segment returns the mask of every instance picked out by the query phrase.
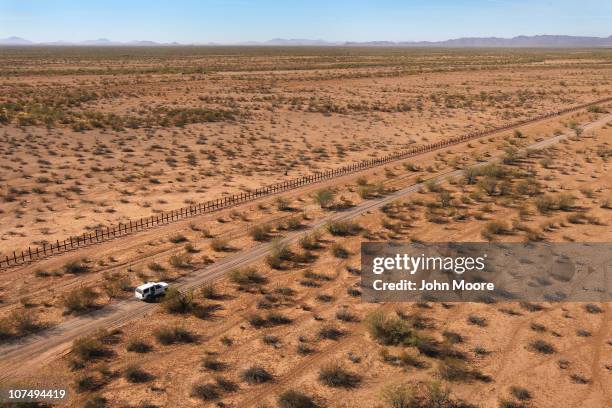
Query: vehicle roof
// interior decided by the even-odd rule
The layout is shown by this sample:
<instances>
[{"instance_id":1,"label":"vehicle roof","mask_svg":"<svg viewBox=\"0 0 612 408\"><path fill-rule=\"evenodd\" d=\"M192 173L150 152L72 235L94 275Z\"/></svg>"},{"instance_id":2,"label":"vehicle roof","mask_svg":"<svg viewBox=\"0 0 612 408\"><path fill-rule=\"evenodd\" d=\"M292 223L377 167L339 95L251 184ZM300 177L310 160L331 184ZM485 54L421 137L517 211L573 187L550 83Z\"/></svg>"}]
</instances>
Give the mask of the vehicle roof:
<instances>
[{"instance_id":1,"label":"vehicle roof","mask_svg":"<svg viewBox=\"0 0 612 408\"><path fill-rule=\"evenodd\" d=\"M159 285L167 287L168 285L167 283L163 282L148 282L146 283L141 285L136 288L136 289L140 289L143 290L159 284Z\"/></svg>"}]
</instances>

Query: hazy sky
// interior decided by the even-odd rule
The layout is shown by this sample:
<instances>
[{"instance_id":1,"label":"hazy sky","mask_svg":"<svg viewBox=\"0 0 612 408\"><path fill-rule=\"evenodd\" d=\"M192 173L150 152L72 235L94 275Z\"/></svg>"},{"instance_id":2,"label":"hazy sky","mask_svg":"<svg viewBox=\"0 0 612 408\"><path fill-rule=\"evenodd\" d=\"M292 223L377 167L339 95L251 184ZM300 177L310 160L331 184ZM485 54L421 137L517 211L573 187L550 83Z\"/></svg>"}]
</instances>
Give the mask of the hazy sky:
<instances>
[{"instance_id":1,"label":"hazy sky","mask_svg":"<svg viewBox=\"0 0 612 408\"><path fill-rule=\"evenodd\" d=\"M185 43L200 42L218 42L263 41L274 38L305 38L335 41L404 40L438 40L468 36L490 36L509 37L517 35L554 34L608 36L612 34L612 0L389 0L366 1L362 0L151 0L0 0L0 37L18 36L35 41L52 41L59 40L76 41L101 38L124 41L133 40L176 41Z\"/></svg>"}]
</instances>

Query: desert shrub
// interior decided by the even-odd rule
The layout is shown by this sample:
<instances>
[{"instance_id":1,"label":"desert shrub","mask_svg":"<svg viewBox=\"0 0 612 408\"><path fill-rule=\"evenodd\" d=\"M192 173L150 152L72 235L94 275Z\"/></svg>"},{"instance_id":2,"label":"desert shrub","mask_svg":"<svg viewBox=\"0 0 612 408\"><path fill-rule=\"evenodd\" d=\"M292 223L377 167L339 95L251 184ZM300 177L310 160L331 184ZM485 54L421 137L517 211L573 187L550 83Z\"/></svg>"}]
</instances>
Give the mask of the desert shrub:
<instances>
[{"instance_id":1,"label":"desert shrub","mask_svg":"<svg viewBox=\"0 0 612 408\"><path fill-rule=\"evenodd\" d=\"M603 309L600 307L594 304L593 304L590 303L585 305L585 310L589 313L596 314L603 313Z\"/></svg>"},{"instance_id":2,"label":"desert shrub","mask_svg":"<svg viewBox=\"0 0 612 408\"><path fill-rule=\"evenodd\" d=\"M342 330L331 324L329 324L324 326L319 330L318 334L320 338L332 340L336 340L343 336L345 334Z\"/></svg>"},{"instance_id":3,"label":"desert shrub","mask_svg":"<svg viewBox=\"0 0 612 408\"><path fill-rule=\"evenodd\" d=\"M207 369L213 371L220 371L224 370L227 366L226 364L220 361L216 358L213 356L206 356L202 361L202 366Z\"/></svg>"},{"instance_id":4,"label":"desert shrub","mask_svg":"<svg viewBox=\"0 0 612 408\"><path fill-rule=\"evenodd\" d=\"M382 396L385 401L390 408L417 408L416 400L410 387L407 385L400 384L402 385L389 385L384 388L382 392Z\"/></svg>"},{"instance_id":5,"label":"desert shrub","mask_svg":"<svg viewBox=\"0 0 612 408\"><path fill-rule=\"evenodd\" d=\"M249 230L249 235L256 241L262 242L267 241L270 239L270 227L265 225L260 225L254 227Z\"/></svg>"},{"instance_id":6,"label":"desert shrub","mask_svg":"<svg viewBox=\"0 0 612 408\"><path fill-rule=\"evenodd\" d=\"M174 244L181 243L189 241L187 237L181 234L176 234L169 237L169 241Z\"/></svg>"},{"instance_id":7,"label":"desert shrub","mask_svg":"<svg viewBox=\"0 0 612 408\"><path fill-rule=\"evenodd\" d=\"M124 376L127 381L131 383L142 383L147 382L153 379L153 376L136 365L131 365L126 368L124 372Z\"/></svg>"},{"instance_id":8,"label":"desert shrub","mask_svg":"<svg viewBox=\"0 0 612 408\"><path fill-rule=\"evenodd\" d=\"M466 381L470 379L471 372L469 368L461 361L453 359L445 359L438 364L438 375L443 379L449 381Z\"/></svg>"},{"instance_id":9,"label":"desert shrub","mask_svg":"<svg viewBox=\"0 0 612 408\"><path fill-rule=\"evenodd\" d=\"M384 388L382 394L383 398L390 408L469 408L473 406L460 400L455 400L451 398L450 390L446 387L442 387L439 382L431 382L422 387L414 390L408 385L403 384L397 385L389 385Z\"/></svg>"},{"instance_id":10,"label":"desert shrub","mask_svg":"<svg viewBox=\"0 0 612 408\"><path fill-rule=\"evenodd\" d=\"M467 319L467 322L470 324L475 325L480 327L484 327L487 325L486 320L487 319L474 315L469 315Z\"/></svg>"},{"instance_id":11,"label":"desert shrub","mask_svg":"<svg viewBox=\"0 0 612 408\"><path fill-rule=\"evenodd\" d=\"M356 297L361 295L361 291L358 289L354 287L348 287L347 290L347 294L351 296Z\"/></svg>"},{"instance_id":12,"label":"desert shrub","mask_svg":"<svg viewBox=\"0 0 612 408\"><path fill-rule=\"evenodd\" d=\"M590 380L580 374L574 373L570 375L570 379L573 380L571 381L577 384L587 384L591 381Z\"/></svg>"},{"instance_id":13,"label":"desert shrub","mask_svg":"<svg viewBox=\"0 0 612 408\"><path fill-rule=\"evenodd\" d=\"M63 298L62 301L67 313L83 313L95 308L99 294L90 287L81 287L70 290Z\"/></svg>"},{"instance_id":14,"label":"desert shrub","mask_svg":"<svg viewBox=\"0 0 612 408\"><path fill-rule=\"evenodd\" d=\"M188 313L192 311L194 307L193 295L191 292L185 293L181 292L175 288L169 288L166 292L162 303L163 307L168 313L177 314L183 314Z\"/></svg>"},{"instance_id":15,"label":"desert shrub","mask_svg":"<svg viewBox=\"0 0 612 408\"><path fill-rule=\"evenodd\" d=\"M292 217L286 220L286 228L291 231L299 230L303 227L302 223L299 217Z\"/></svg>"},{"instance_id":16,"label":"desert shrub","mask_svg":"<svg viewBox=\"0 0 612 408\"><path fill-rule=\"evenodd\" d=\"M197 384L192 387L190 395L194 397L198 398L204 401L209 401L214 400L219 398L220 394L218 389L216 385L211 383L212 384Z\"/></svg>"},{"instance_id":17,"label":"desert shrub","mask_svg":"<svg viewBox=\"0 0 612 408\"><path fill-rule=\"evenodd\" d=\"M356 235L361 231L361 227L357 223L346 221L337 221L327 224L327 229L329 233L335 236L352 236Z\"/></svg>"},{"instance_id":18,"label":"desert shrub","mask_svg":"<svg viewBox=\"0 0 612 408\"><path fill-rule=\"evenodd\" d=\"M282 269L285 261L290 261L295 257L289 246L277 240L273 242L270 254L266 257L266 261L269 266L274 269Z\"/></svg>"},{"instance_id":19,"label":"desert shrub","mask_svg":"<svg viewBox=\"0 0 612 408\"><path fill-rule=\"evenodd\" d=\"M245 370L241 374L241 378L246 382L250 384L259 384L271 381L273 377L266 369L261 366L257 365L253 365Z\"/></svg>"},{"instance_id":20,"label":"desert shrub","mask_svg":"<svg viewBox=\"0 0 612 408\"><path fill-rule=\"evenodd\" d=\"M184 254L180 254L172 255L169 259L169 264L177 268L186 269L191 267L192 257L187 253L182 253Z\"/></svg>"},{"instance_id":21,"label":"desert shrub","mask_svg":"<svg viewBox=\"0 0 612 408\"><path fill-rule=\"evenodd\" d=\"M251 325L256 328L269 327L288 324L292 322L291 319L279 313L275 312L270 312L265 318L258 314L249 315L248 320Z\"/></svg>"},{"instance_id":22,"label":"desert shrub","mask_svg":"<svg viewBox=\"0 0 612 408\"><path fill-rule=\"evenodd\" d=\"M307 355L313 353L315 350L311 347L306 344L302 343L300 343L296 348L297 353L303 355Z\"/></svg>"},{"instance_id":23,"label":"desert shrub","mask_svg":"<svg viewBox=\"0 0 612 408\"><path fill-rule=\"evenodd\" d=\"M32 311L25 309L15 309L8 316L0 320L0 341L12 339L16 337L23 337L41 330L45 328L46 324L40 323Z\"/></svg>"},{"instance_id":24,"label":"desert shrub","mask_svg":"<svg viewBox=\"0 0 612 408\"><path fill-rule=\"evenodd\" d=\"M218 292L217 288L216 287L213 283L203 285L200 291L201 295L201 296L207 299L215 300L220 299L222 298L222 294Z\"/></svg>"},{"instance_id":25,"label":"desert shrub","mask_svg":"<svg viewBox=\"0 0 612 408\"><path fill-rule=\"evenodd\" d=\"M276 204L279 211L290 211L292 210L289 199L286 198L281 196L276 199Z\"/></svg>"},{"instance_id":26,"label":"desert shrub","mask_svg":"<svg viewBox=\"0 0 612 408\"><path fill-rule=\"evenodd\" d=\"M147 265L147 266L151 271L156 272L164 272L166 269L160 264L156 262L152 262Z\"/></svg>"},{"instance_id":27,"label":"desert shrub","mask_svg":"<svg viewBox=\"0 0 612 408\"><path fill-rule=\"evenodd\" d=\"M607 113L608 111L604 108L598 105L592 105L587 108L587 111L591 113Z\"/></svg>"},{"instance_id":28,"label":"desert shrub","mask_svg":"<svg viewBox=\"0 0 612 408\"><path fill-rule=\"evenodd\" d=\"M133 339L128 341L126 348L128 352L144 353L148 353L152 350L152 346L147 342L142 340L137 339Z\"/></svg>"},{"instance_id":29,"label":"desert shrub","mask_svg":"<svg viewBox=\"0 0 612 408\"><path fill-rule=\"evenodd\" d=\"M87 408L103 408L107 407L108 401L105 397L98 395L97 396L93 396L91 399L86 401L84 407Z\"/></svg>"},{"instance_id":30,"label":"desert shrub","mask_svg":"<svg viewBox=\"0 0 612 408\"><path fill-rule=\"evenodd\" d=\"M95 391L101 388L103 384L100 380L92 375L83 375L78 377L75 381L75 388L78 394L79 393Z\"/></svg>"},{"instance_id":31,"label":"desert shrub","mask_svg":"<svg viewBox=\"0 0 612 408\"><path fill-rule=\"evenodd\" d=\"M278 404L279 408L317 408L318 406L312 397L295 390L287 390L279 395L278 400Z\"/></svg>"},{"instance_id":32,"label":"desert shrub","mask_svg":"<svg viewBox=\"0 0 612 408\"><path fill-rule=\"evenodd\" d=\"M529 345L529 349L535 352L536 352L544 354L552 354L556 351L553 345L543 340L540 339L532 341Z\"/></svg>"},{"instance_id":33,"label":"desert shrub","mask_svg":"<svg viewBox=\"0 0 612 408\"><path fill-rule=\"evenodd\" d=\"M292 321L291 319L277 312L272 312L267 315L267 321L272 325L282 325L291 323Z\"/></svg>"},{"instance_id":34,"label":"desert shrub","mask_svg":"<svg viewBox=\"0 0 612 408\"><path fill-rule=\"evenodd\" d=\"M325 188L327 189L321 189L316 192L315 193L313 197L316 203L320 205L320 207L324 209L329 207L333 201L335 196L333 191L329 189Z\"/></svg>"},{"instance_id":35,"label":"desert shrub","mask_svg":"<svg viewBox=\"0 0 612 408\"><path fill-rule=\"evenodd\" d=\"M213 250L217 252L223 252L229 250L229 244L228 240L220 237L217 237L212 240L210 245Z\"/></svg>"},{"instance_id":36,"label":"desert shrub","mask_svg":"<svg viewBox=\"0 0 612 408\"><path fill-rule=\"evenodd\" d=\"M333 254L336 258L345 259L349 257L350 253L344 246L340 245L342 244L334 243L331 249Z\"/></svg>"},{"instance_id":37,"label":"desert shrub","mask_svg":"<svg viewBox=\"0 0 612 408\"><path fill-rule=\"evenodd\" d=\"M11 339L16 336L13 329L12 325L9 319L5 318L5 319L0 320L0 342L6 341Z\"/></svg>"},{"instance_id":38,"label":"desert shrub","mask_svg":"<svg viewBox=\"0 0 612 408\"><path fill-rule=\"evenodd\" d=\"M550 195L543 195L535 199L535 205L539 212L543 214L547 214L552 211L558 208L558 202L554 196Z\"/></svg>"},{"instance_id":39,"label":"desert shrub","mask_svg":"<svg viewBox=\"0 0 612 408\"><path fill-rule=\"evenodd\" d=\"M299 243L302 248L306 250L313 250L320 249L322 246L319 241L319 237L317 233L314 233L306 235L300 239Z\"/></svg>"},{"instance_id":40,"label":"desert shrub","mask_svg":"<svg viewBox=\"0 0 612 408\"><path fill-rule=\"evenodd\" d=\"M557 202L558 208L564 211L571 211L574 206L576 199L573 195L569 194L560 194L557 198Z\"/></svg>"},{"instance_id":41,"label":"desert shrub","mask_svg":"<svg viewBox=\"0 0 612 408\"><path fill-rule=\"evenodd\" d=\"M250 268L236 269L229 273L229 277L230 281L239 285L258 285L263 284L267 282L267 278L262 275L255 269L248 267Z\"/></svg>"},{"instance_id":42,"label":"desert shrub","mask_svg":"<svg viewBox=\"0 0 612 408\"><path fill-rule=\"evenodd\" d=\"M262 340L264 344L271 345L275 345L279 343L280 341L280 339L276 336L271 334L267 334L263 336Z\"/></svg>"},{"instance_id":43,"label":"desert shrub","mask_svg":"<svg viewBox=\"0 0 612 408\"><path fill-rule=\"evenodd\" d=\"M592 334L588 331L584 329L577 329L576 332L577 335L581 337L590 337L591 335Z\"/></svg>"},{"instance_id":44,"label":"desert shrub","mask_svg":"<svg viewBox=\"0 0 612 408\"><path fill-rule=\"evenodd\" d=\"M510 389L511 394L517 399L521 401L524 401L532 399L532 395L531 395L530 391L525 388L516 386L512 386Z\"/></svg>"},{"instance_id":45,"label":"desert shrub","mask_svg":"<svg viewBox=\"0 0 612 408\"><path fill-rule=\"evenodd\" d=\"M330 363L320 369L318 378L321 383L327 386L331 387L354 388L359 385L361 378L357 375L346 370L339 363Z\"/></svg>"},{"instance_id":46,"label":"desert shrub","mask_svg":"<svg viewBox=\"0 0 612 408\"><path fill-rule=\"evenodd\" d=\"M504 222L494 221L490 221L486 223L484 228L482 232L482 236L490 240L494 235L499 235L506 234L510 233L510 228Z\"/></svg>"},{"instance_id":47,"label":"desert shrub","mask_svg":"<svg viewBox=\"0 0 612 408\"><path fill-rule=\"evenodd\" d=\"M74 340L72 348L72 352L83 361L90 361L111 356L112 352L109 348L108 349L97 334L96 336L84 337Z\"/></svg>"},{"instance_id":48,"label":"desert shrub","mask_svg":"<svg viewBox=\"0 0 612 408\"><path fill-rule=\"evenodd\" d=\"M463 342L463 338L460 334L451 331L445 330L442 334L449 343L454 344L462 343Z\"/></svg>"},{"instance_id":49,"label":"desert shrub","mask_svg":"<svg viewBox=\"0 0 612 408\"><path fill-rule=\"evenodd\" d=\"M260 328L265 326L267 322L266 321L261 315L257 314L253 314L248 317L248 320L251 325L256 328Z\"/></svg>"},{"instance_id":50,"label":"desert shrub","mask_svg":"<svg viewBox=\"0 0 612 408\"><path fill-rule=\"evenodd\" d=\"M355 322L359 320L357 316L346 309L341 309L337 311L335 315L337 319L342 321L349 322Z\"/></svg>"},{"instance_id":51,"label":"desert shrub","mask_svg":"<svg viewBox=\"0 0 612 408\"><path fill-rule=\"evenodd\" d=\"M535 312L543 310L543 308L542 306L535 303L533 303L524 301L519 303L520 307L530 312Z\"/></svg>"},{"instance_id":52,"label":"desert shrub","mask_svg":"<svg viewBox=\"0 0 612 408\"><path fill-rule=\"evenodd\" d=\"M190 332L186 329L179 326L172 327L162 327L154 330L153 334L159 343L163 345L168 345L182 343L193 343L197 341L197 336Z\"/></svg>"},{"instance_id":53,"label":"desert shrub","mask_svg":"<svg viewBox=\"0 0 612 408\"><path fill-rule=\"evenodd\" d=\"M325 302L330 302L334 300L334 297L328 294L323 293L318 295L317 294L316 298L318 301Z\"/></svg>"},{"instance_id":54,"label":"desert shrub","mask_svg":"<svg viewBox=\"0 0 612 408\"><path fill-rule=\"evenodd\" d=\"M382 344L387 345L396 345L403 344L411 340L413 336L413 332L408 322L405 321L396 316L387 315L384 311L378 310L369 313L364 320L364 323L370 335L376 340Z\"/></svg>"},{"instance_id":55,"label":"desert shrub","mask_svg":"<svg viewBox=\"0 0 612 408\"><path fill-rule=\"evenodd\" d=\"M217 376L216 378L215 376L215 381L218 387L224 391L227 392L234 392L238 390L238 385L234 382L223 377L219 376Z\"/></svg>"},{"instance_id":56,"label":"desert shrub","mask_svg":"<svg viewBox=\"0 0 612 408\"><path fill-rule=\"evenodd\" d=\"M79 274L88 272L90 268L81 260L81 261L77 260L73 260L65 264L63 268L65 273L75 274Z\"/></svg>"},{"instance_id":57,"label":"desert shrub","mask_svg":"<svg viewBox=\"0 0 612 408\"><path fill-rule=\"evenodd\" d=\"M104 285L104 289L107 295L112 298L118 297L122 294L127 292L131 292L132 288L130 279L128 275L119 273L115 273L113 274L105 274L104 276L105 280L103 284Z\"/></svg>"}]
</instances>

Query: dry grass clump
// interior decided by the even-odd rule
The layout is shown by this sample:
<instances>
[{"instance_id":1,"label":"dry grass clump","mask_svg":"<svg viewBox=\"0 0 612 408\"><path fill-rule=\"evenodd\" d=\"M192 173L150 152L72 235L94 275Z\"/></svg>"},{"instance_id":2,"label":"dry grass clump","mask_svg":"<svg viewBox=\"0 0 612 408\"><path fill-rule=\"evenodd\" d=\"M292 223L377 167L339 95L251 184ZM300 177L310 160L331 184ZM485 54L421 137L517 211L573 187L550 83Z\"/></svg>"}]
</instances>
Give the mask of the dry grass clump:
<instances>
[{"instance_id":1,"label":"dry grass clump","mask_svg":"<svg viewBox=\"0 0 612 408\"><path fill-rule=\"evenodd\" d=\"M166 292L163 299L162 304L163 308L169 313L176 314L181 314L190 313L193 309L194 305L193 294L192 292L184 293L180 292L177 288L169 288Z\"/></svg>"},{"instance_id":2,"label":"dry grass clump","mask_svg":"<svg viewBox=\"0 0 612 408\"><path fill-rule=\"evenodd\" d=\"M431 382L418 387L414 387L404 384L389 385L383 388L382 393L382 397L390 408L469 408L474 406L460 400L456 400L451 397L450 389L442 386L439 382Z\"/></svg>"},{"instance_id":3,"label":"dry grass clump","mask_svg":"<svg viewBox=\"0 0 612 408\"><path fill-rule=\"evenodd\" d=\"M142 353L147 353L153 350L153 347L147 342L143 340L137 339L132 339L127 342L126 346L126 350L129 352Z\"/></svg>"},{"instance_id":4,"label":"dry grass clump","mask_svg":"<svg viewBox=\"0 0 612 408\"><path fill-rule=\"evenodd\" d=\"M337 258L344 259L348 259L351 254L344 246L338 243L334 243L332 246L331 250L333 255Z\"/></svg>"},{"instance_id":5,"label":"dry grass clump","mask_svg":"<svg viewBox=\"0 0 612 408\"><path fill-rule=\"evenodd\" d=\"M254 227L249 230L249 234L253 239L254 240L260 242L265 242L270 240L271 238L270 233L272 228L268 225L260 225Z\"/></svg>"},{"instance_id":6,"label":"dry grass clump","mask_svg":"<svg viewBox=\"0 0 612 408\"><path fill-rule=\"evenodd\" d=\"M276 269L284 269L288 264L292 264L300 260L298 256L293 252L287 244L285 244L278 240L275 240L272 245L271 252L266 258L266 262L271 268Z\"/></svg>"},{"instance_id":7,"label":"dry grass clump","mask_svg":"<svg viewBox=\"0 0 612 408\"><path fill-rule=\"evenodd\" d=\"M263 367L258 365L254 365L244 370L241 374L241 378L246 382L250 384L260 384L268 382L273 379L273 375L269 372Z\"/></svg>"},{"instance_id":8,"label":"dry grass clump","mask_svg":"<svg viewBox=\"0 0 612 408\"><path fill-rule=\"evenodd\" d=\"M318 332L318 336L323 339L336 340L345 335L346 333L341 329L332 324L327 324L321 328Z\"/></svg>"},{"instance_id":9,"label":"dry grass clump","mask_svg":"<svg viewBox=\"0 0 612 408\"><path fill-rule=\"evenodd\" d=\"M326 227L329 233L335 236L353 236L358 234L362 230L358 223L347 221L335 221L335 222L328 223Z\"/></svg>"},{"instance_id":10,"label":"dry grass clump","mask_svg":"<svg viewBox=\"0 0 612 408\"><path fill-rule=\"evenodd\" d=\"M552 354L556 352L556 351L553 345L543 340L539 339L531 342L530 343L528 348L533 351L536 352L543 354Z\"/></svg>"},{"instance_id":11,"label":"dry grass clump","mask_svg":"<svg viewBox=\"0 0 612 408\"><path fill-rule=\"evenodd\" d=\"M98 307L96 302L100 294L90 287L79 287L71 290L63 296L62 303L66 310L65 313L72 313L79 314L87 312Z\"/></svg>"},{"instance_id":12,"label":"dry grass clump","mask_svg":"<svg viewBox=\"0 0 612 408\"><path fill-rule=\"evenodd\" d=\"M182 253L184 254L180 254L172 255L169 259L169 263L173 266L180 269L186 269L191 267L192 265L192 256L187 253Z\"/></svg>"},{"instance_id":13,"label":"dry grass clump","mask_svg":"<svg viewBox=\"0 0 612 408\"><path fill-rule=\"evenodd\" d=\"M104 340L106 333L100 333L89 337L83 337L78 339L73 342L72 353L77 357L84 362L87 362L111 356L114 354L112 350L107 347L103 340Z\"/></svg>"},{"instance_id":14,"label":"dry grass clump","mask_svg":"<svg viewBox=\"0 0 612 408\"><path fill-rule=\"evenodd\" d=\"M206 384L197 384L192 387L191 391L190 396L201 399L203 401L210 401L218 399L220 397L220 393L216 384L210 383Z\"/></svg>"},{"instance_id":15,"label":"dry grass clump","mask_svg":"<svg viewBox=\"0 0 612 408\"><path fill-rule=\"evenodd\" d=\"M0 320L0 342L8 341L29 335L44 329L47 325L40 323L32 311L23 309L19 309L10 313L10 315Z\"/></svg>"},{"instance_id":16,"label":"dry grass clump","mask_svg":"<svg viewBox=\"0 0 612 408\"><path fill-rule=\"evenodd\" d=\"M483 374L478 371L467 366L465 362L459 359L451 358L444 358L438 365L437 374L443 379L449 381L466 381L478 380L484 382L490 382L492 379L488 376Z\"/></svg>"},{"instance_id":17,"label":"dry grass clump","mask_svg":"<svg viewBox=\"0 0 612 408\"><path fill-rule=\"evenodd\" d=\"M154 336L160 344L164 345L193 343L197 342L198 338L197 336L186 329L182 327L178 326L171 327L169 326L154 329L153 334Z\"/></svg>"},{"instance_id":18,"label":"dry grass clump","mask_svg":"<svg viewBox=\"0 0 612 408\"><path fill-rule=\"evenodd\" d=\"M270 312L264 317L258 314L253 314L247 318L251 325L256 328L271 327L290 324L292 321L291 319L277 312Z\"/></svg>"},{"instance_id":19,"label":"dry grass clump","mask_svg":"<svg viewBox=\"0 0 612 408\"><path fill-rule=\"evenodd\" d=\"M321 240L320 234L315 231L313 233L306 235L300 239L299 243L302 248L306 250L316 250L322 248L322 244L320 242L320 238Z\"/></svg>"},{"instance_id":20,"label":"dry grass clump","mask_svg":"<svg viewBox=\"0 0 612 408\"><path fill-rule=\"evenodd\" d=\"M348 371L340 364L336 362L333 362L326 365L320 369L318 379L323 384L330 387L353 388L357 387L361 381L361 377L354 373Z\"/></svg>"},{"instance_id":21,"label":"dry grass clump","mask_svg":"<svg viewBox=\"0 0 612 408\"><path fill-rule=\"evenodd\" d=\"M316 408L319 406L312 397L305 394L299 391L289 389L285 391L279 395L278 400L278 404L279 408Z\"/></svg>"},{"instance_id":22,"label":"dry grass clump","mask_svg":"<svg viewBox=\"0 0 612 408\"><path fill-rule=\"evenodd\" d=\"M124 372L124 376L127 381L131 383L144 383L152 380L155 377L149 373L138 366L139 365L132 364L127 367Z\"/></svg>"},{"instance_id":23,"label":"dry grass clump","mask_svg":"<svg viewBox=\"0 0 612 408\"><path fill-rule=\"evenodd\" d=\"M202 365L205 369L213 371L220 371L224 370L227 366L226 364L221 361L220 361L215 357L210 355L205 357L202 361Z\"/></svg>"},{"instance_id":24,"label":"dry grass clump","mask_svg":"<svg viewBox=\"0 0 612 408\"><path fill-rule=\"evenodd\" d=\"M210 245L213 250L217 252L223 252L230 251L231 247L229 246L229 242L228 240L221 237L217 237L212 240Z\"/></svg>"},{"instance_id":25,"label":"dry grass clump","mask_svg":"<svg viewBox=\"0 0 612 408\"><path fill-rule=\"evenodd\" d=\"M410 343L414 337L414 333L408 322L403 320L398 317L387 314L383 311L379 310L368 313L364 319L364 323L370 335L373 338L384 345L397 345Z\"/></svg>"},{"instance_id":26,"label":"dry grass clump","mask_svg":"<svg viewBox=\"0 0 612 408\"><path fill-rule=\"evenodd\" d=\"M256 269L251 267L240 269L235 269L229 273L229 277L230 281L241 286L260 285L267 283L267 278L260 274Z\"/></svg>"},{"instance_id":27,"label":"dry grass clump","mask_svg":"<svg viewBox=\"0 0 612 408\"><path fill-rule=\"evenodd\" d=\"M314 201L323 209L329 208L333 201L335 197L335 193L331 189L325 188L326 189L321 189L315 192L313 196Z\"/></svg>"},{"instance_id":28,"label":"dry grass clump","mask_svg":"<svg viewBox=\"0 0 612 408\"><path fill-rule=\"evenodd\" d=\"M63 268L65 273L75 274L79 274L88 272L90 270L89 266L85 264L86 263L82 260L73 260L65 264Z\"/></svg>"},{"instance_id":29,"label":"dry grass clump","mask_svg":"<svg viewBox=\"0 0 612 408\"><path fill-rule=\"evenodd\" d=\"M170 242L176 244L186 242L190 241L189 240L185 235L180 234L177 234L170 236L169 239Z\"/></svg>"}]
</instances>

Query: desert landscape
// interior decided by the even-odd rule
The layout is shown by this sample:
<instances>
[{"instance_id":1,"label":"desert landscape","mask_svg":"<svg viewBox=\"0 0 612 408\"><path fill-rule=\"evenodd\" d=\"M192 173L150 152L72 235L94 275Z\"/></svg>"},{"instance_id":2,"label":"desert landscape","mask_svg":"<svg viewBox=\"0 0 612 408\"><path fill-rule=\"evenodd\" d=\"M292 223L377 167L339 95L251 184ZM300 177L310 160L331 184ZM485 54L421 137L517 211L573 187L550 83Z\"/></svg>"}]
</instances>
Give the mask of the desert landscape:
<instances>
[{"instance_id":1,"label":"desert landscape","mask_svg":"<svg viewBox=\"0 0 612 408\"><path fill-rule=\"evenodd\" d=\"M215 210L20 264L0 267L0 381L7 386L53 385L68 388L70 397L59 406L90 407L420 407L604 407L612 404L612 332L610 302L372 303L361 301L360 248L362 242L610 242L612 214L612 51L608 49L432 49L388 47L30 47L0 47L0 260L66 240L184 208L386 156L438 143L427 151ZM147 281L168 281L171 289L156 302L144 303L133 298L135 287ZM489 132L449 146L441 143L459 136Z\"/></svg>"}]
</instances>

